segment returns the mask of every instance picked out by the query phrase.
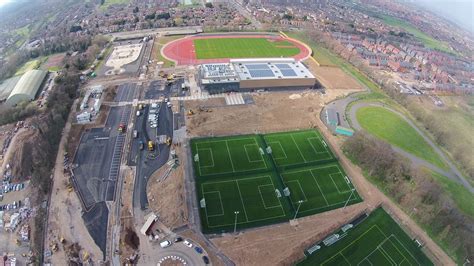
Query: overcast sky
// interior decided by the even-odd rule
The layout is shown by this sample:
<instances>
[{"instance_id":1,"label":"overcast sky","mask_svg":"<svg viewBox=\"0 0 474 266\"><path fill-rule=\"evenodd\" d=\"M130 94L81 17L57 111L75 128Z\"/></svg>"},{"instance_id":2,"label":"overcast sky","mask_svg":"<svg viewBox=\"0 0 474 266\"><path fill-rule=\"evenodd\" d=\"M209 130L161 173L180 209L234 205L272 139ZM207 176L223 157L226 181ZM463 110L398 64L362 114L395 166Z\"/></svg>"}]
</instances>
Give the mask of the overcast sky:
<instances>
[{"instance_id":1,"label":"overcast sky","mask_svg":"<svg viewBox=\"0 0 474 266\"><path fill-rule=\"evenodd\" d=\"M9 0L0 0L0 7L1 7L7 3L11 1Z\"/></svg>"},{"instance_id":2,"label":"overcast sky","mask_svg":"<svg viewBox=\"0 0 474 266\"><path fill-rule=\"evenodd\" d=\"M474 33L474 0L415 0L415 2L424 7L440 15L466 29Z\"/></svg>"}]
</instances>

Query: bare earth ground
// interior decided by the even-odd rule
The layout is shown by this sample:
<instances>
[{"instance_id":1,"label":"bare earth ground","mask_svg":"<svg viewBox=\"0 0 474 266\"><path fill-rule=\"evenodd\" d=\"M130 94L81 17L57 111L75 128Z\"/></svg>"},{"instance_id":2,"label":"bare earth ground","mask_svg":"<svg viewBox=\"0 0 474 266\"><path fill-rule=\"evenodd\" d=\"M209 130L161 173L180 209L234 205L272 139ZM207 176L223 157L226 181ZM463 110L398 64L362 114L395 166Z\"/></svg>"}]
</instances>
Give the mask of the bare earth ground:
<instances>
[{"instance_id":1,"label":"bare earth ground","mask_svg":"<svg viewBox=\"0 0 474 266\"><path fill-rule=\"evenodd\" d=\"M363 88L356 80L339 68L335 67L331 67L317 66L315 62L311 60L306 60L305 63L321 84L328 90L338 89L347 90L345 89L354 90L363 90Z\"/></svg>"},{"instance_id":2,"label":"bare earth ground","mask_svg":"<svg viewBox=\"0 0 474 266\"><path fill-rule=\"evenodd\" d=\"M17 143L23 143L24 138L27 138L33 134L33 132L23 128L18 130L18 131L12 138L9 146L5 153L0 161L0 175L3 176L6 165L11 163L14 152L17 150ZM13 134L12 131L13 125L8 125L0 128L0 149L2 149L5 141L8 135ZM14 165L9 165L12 166Z\"/></svg>"},{"instance_id":3,"label":"bare earth ground","mask_svg":"<svg viewBox=\"0 0 474 266\"><path fill-rule=\"evenodd\" d=\"M193 110L197 114L187 117L186 125L189 137L216 135L230 135L262 132L285 131L299 129L306 129L315 125L320 111L325 103L352 92L352 90L330 90L324 95L313 91L297 92L280 92L256 94L253 97L255 104L244 105L240 106L226 106L223 99L213 99L202 101L187 101L184 108ZM200 107L211 110L213 112L199 111Z\"/></svg>"},{"instance_id":4,"label":"bare earth ground","mask_svg":"<svg viewBox=\"0 0 474 266\"><path fill-rule=\"evenodd\" d=\"M310 244L322 238L339 226L345 223L364 210L372 210L381 204L400 222L425 244L426 249L430 250L437 264L452 265L452 260L430 239L428 235L382 193L364 178L360 169L349 161L341 151L339 147L342 139L331 134L322 123L319 117L322 105L336 98L351 92L351 90L328 90L324 96L314 92L292 93L267 93L254 96L255 104L225 107L216 99L205 101L185 102L185 108L194 110L196 114L187 117L188 137L215 135L225 135L292 130L302 128L317 127L324 135L331 145L360 194L365 202L309 217L298 219L299 225L295 228L288 223L249 230L239 235L236 239L231 235L212 239L215 245L238 265L288 265L303 258L303 252ZM206 112L205 108L209 108L212 112Z\"/></svg>"},{"instance_id":5,"label":"bare earth ground","mask_svg":"<svg viewBox=\"0 0 474 266\"><path fill-rule=\"evenodd\" d=\"M175 147L178 157L181 161L179 167L171 171L168 177L163 181L160 180L165 174L170 167L166 164L153 174L148 181L147 196L150 203L150 208L159 218L161 222L172 230L186 224L188 218L187 217L188 212L185 199L184 186L183 160L185 156L184 155L181 148Z\"/></svg>"},{"instance_id":6,"label":"bare earth ground","mask_svg":"<svg viewBox=\"0 0 474 266\"><path fill-rule=\"evenodd\" d=\"M121 261L123 264L127 262L127 259L131 257L136 252L129 245L125 244L125 237L127 229L134 230L134 221L132 213L132 202L134 182L134 175L135 169L131 170L122 170L124 177L124 182L122 192L121 194L122 198L122 204L120 212L121 221L120 240L120 253ZM140 232L136 232L137 234Z\"/></svg>"},{"instance_id":7,"label":"bare earth ground","mask_svg":"<svg viewBox=\"0 0 474 266\"><path fill-rule=\"evenodd\" d=\"M45 63L41 66L43 69L48 70L48 68L60 66L66 54L64 53L59 53L61 54L56 54L49 57Z\"/></svg>"},{"instance_id":8,"label":"bare earth ground","mask_svg":"<svg viewBox=\"0 0 474 266\"><path fill-rule=\"evenodd\" d=\"M50 260L53 265L63 265L68 261L63 248L59 243L59 238L62 237L66 240L68 244L74 243L78 243L83 250L88 252L92 261L97 261L102 259L102 253L88 232L81 218L82 211L80 202L77 196L74 192L68 192L66 185L69 181L68 176L63 173L63 163L64 149L71 126L72 119L75 117L75 112L71 112L64 130L59 147L58 153L54 170L54 181L52 191L49 213L49 217L45 247L46 249L50 249L50 244L56 242L60 246L58 251L53 253ZM79 102L76 100L75 105Z\"/></svg>"}]
</instances>

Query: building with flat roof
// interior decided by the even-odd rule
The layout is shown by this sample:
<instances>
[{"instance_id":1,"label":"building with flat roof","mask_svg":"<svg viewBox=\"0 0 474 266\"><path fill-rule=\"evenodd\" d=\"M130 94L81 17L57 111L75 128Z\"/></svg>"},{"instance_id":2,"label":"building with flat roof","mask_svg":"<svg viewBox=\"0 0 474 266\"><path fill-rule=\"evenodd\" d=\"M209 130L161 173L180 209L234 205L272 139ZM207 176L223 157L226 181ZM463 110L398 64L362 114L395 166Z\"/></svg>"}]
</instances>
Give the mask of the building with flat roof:
<instances>
[{"instance_id":1,"label":"building with flat roof","mask_svg":"<svg viewBox=\"0 0 474 266\"><path fill-rule=\"evenodd\" d=\"M260 59L233 59L228 63L204 64L200 66L200 85L211 93L218 93L232 91L250 91L262 89L307 89L314 88L317 83L317 80L304 64L292 58L262 58Z\"/></svg>"},{"instance_id":2,"label":"building with flat roof","mask_svg":"<svg viewBox=\"0 0 474 266\"><path fill-rule=\"evenodd\" d=\"M22 75L18 81L15 86L6 100L6 104L9 106L14 106L20 102L25 101L30 101L34 100L47 74L47 71L37 70L31 70Z\"/></svg>"}]
</instances>

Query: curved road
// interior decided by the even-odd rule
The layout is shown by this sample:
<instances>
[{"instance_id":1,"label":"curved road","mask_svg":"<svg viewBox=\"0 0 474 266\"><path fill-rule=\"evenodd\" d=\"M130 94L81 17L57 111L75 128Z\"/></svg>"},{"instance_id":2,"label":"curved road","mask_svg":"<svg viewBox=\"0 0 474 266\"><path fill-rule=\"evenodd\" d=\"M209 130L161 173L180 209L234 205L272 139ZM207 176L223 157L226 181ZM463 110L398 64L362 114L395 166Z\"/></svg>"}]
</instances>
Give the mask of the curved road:
<instances>
[{"instance_id":1,"label":"curved road","mask_svg":"<svg viewBox=\"0 0 474 266\"><path fill-rule=\"evenodd\" d=\"M447 177L462 184L465 187L474 194L474 189L470 183L466 180L454 164L447 157L431 139L427 137L425 133L416 126L411 120L407 118L402 114L397 111L390 108L383 104L379 103L358 102L351 107L348 113L352 126L356 130L363 129L362 128L357 119L356 114L357 110L363 107L370 106L379 107L384 108L398 115L410 125L434 150L443 160L449 167L449 171L444 170L402 149L396 146L392 145L391 146L394 150L405 157L409 158L413 164L426 167Z\"/></svg>"}]
</instances>

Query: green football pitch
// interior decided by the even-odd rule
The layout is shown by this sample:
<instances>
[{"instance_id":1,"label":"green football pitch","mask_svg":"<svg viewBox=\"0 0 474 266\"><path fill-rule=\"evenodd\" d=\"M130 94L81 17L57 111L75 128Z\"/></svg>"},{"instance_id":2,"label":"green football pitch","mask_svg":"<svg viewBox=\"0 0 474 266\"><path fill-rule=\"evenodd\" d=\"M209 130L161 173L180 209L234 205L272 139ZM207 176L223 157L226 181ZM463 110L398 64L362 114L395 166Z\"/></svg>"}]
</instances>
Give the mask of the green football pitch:
<instances>
[{"instance_id":1,"label":"green football pitch","mask_svg":"<svg viewBox=\"0 0 474 266\"><path fill-rule=\"evenodd\" d=\"M318 132L314 130L308 130L264 135L252 135L199 139L193 139L191 142L200 212L203 229L207 233L233 230L235 225L239 229L286 221L296 216L301 217L341 207L347 204L353 204L361 201L351 182Z\"/></svg>"},{"instance_id":2,"label":"green football pitch","mask_svg":"<svg viewBox=\"0 0 474 266\"><path fill-rule=\"evenodd\" d=\"M265 38L210 38L208 39L196 39L193 41L197 60L198 59L207 59L230 58L248 58L271 57L288 57L296 55L300 53L300 49L296 47L293 43L287 41L277 40L273 40Z\"/></svg>"},{"instance_id":3,"label":"green football pitch","mask_svg":"<svg viewBox=\"0 0 474 266\"><path fill-rule=\"evenodd\" d=\"M310 256L306 250L307 257L296 265L309 265L378 265L434 265L418 246L389 215L380 207L374 211L364 220L357 224L353 224L354 227L345 232L341 231L334 233L339 236L339 240L334 243L326 245L322 242L317 244L320 248L314 248Z\"/></svg>"}]
</instances>

